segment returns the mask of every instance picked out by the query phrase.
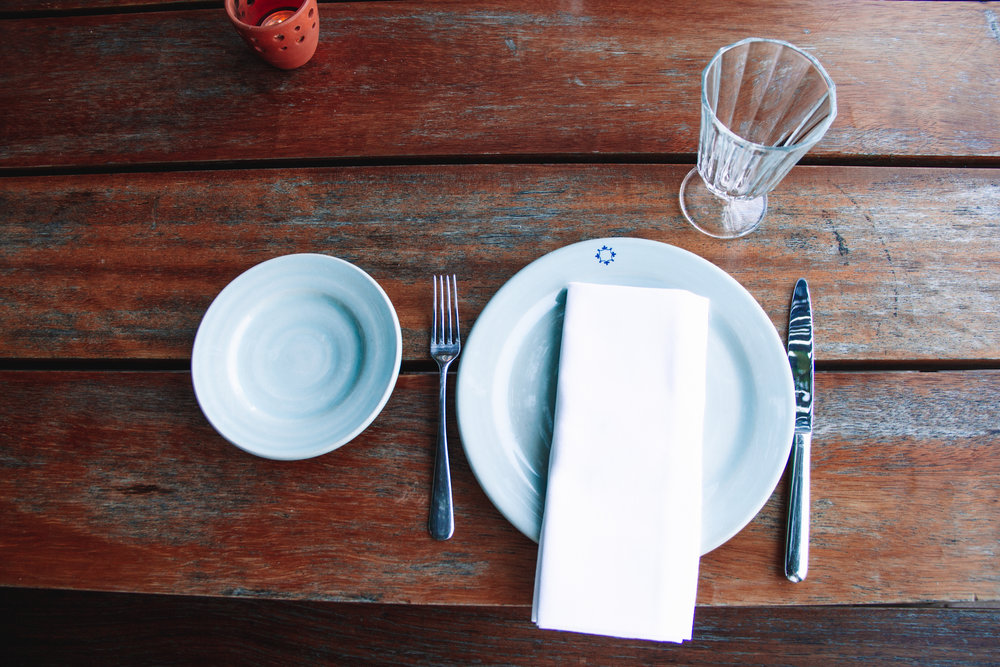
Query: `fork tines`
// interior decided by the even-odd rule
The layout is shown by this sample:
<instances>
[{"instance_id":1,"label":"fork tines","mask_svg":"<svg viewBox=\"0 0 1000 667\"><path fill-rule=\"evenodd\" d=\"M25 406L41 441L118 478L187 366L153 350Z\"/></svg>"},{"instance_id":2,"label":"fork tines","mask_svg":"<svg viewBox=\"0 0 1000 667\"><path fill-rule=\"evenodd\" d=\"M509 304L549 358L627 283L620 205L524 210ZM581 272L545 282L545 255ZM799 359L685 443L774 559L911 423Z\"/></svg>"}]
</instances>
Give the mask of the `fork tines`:
<instances>
[{"instance_id":1,"label":"fork tines","mask_svg":"<svg viewBox=\"0 0 1000 667\"><path fill-rule=\"evenodd\" d=\"M434 276L433 280L434 292L434 300L432 334L432 343L443 345L451 345L460 341L460 330L458 308L457 282L454 274L450 276L446 275Z\"/></svg>"}]
</instances>

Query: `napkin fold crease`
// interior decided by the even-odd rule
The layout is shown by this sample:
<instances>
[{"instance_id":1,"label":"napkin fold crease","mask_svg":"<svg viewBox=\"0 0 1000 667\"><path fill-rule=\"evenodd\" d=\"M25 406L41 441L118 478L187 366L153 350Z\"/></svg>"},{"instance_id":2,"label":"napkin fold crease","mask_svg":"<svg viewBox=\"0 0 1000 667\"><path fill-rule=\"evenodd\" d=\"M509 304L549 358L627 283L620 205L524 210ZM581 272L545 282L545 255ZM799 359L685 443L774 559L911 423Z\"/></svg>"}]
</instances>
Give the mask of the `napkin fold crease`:
<instances>
[{"instance_id":1,"label":"napkin fold crease","mask_svg":"<svg viewBox=\"0 0 1000 667\"><path fill-rule=\"evenodd\" d=\"M568 286L560 354L553 436L536 574L533 615L538 627L612 636L679 642L691 638L700 558L702 441L705 398L709 300L684 290L573 283Z\"/></svg>"}]
</instances>

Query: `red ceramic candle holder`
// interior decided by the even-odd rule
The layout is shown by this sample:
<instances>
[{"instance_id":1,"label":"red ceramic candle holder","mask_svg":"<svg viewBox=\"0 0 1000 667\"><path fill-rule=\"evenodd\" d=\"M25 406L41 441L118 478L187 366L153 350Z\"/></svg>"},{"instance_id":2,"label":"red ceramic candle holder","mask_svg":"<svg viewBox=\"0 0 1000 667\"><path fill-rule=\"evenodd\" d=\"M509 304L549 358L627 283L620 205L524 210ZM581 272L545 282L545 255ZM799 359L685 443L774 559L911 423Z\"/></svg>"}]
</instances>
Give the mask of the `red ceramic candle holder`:
<instances>
[{"instance_id":1,"label":"red ceramic candle holder","mask_svg":"<svg viewBox=\"0 0 1000 667\"><path fill-rule=\"evenodd\" d=\"M319 18L316 0L225 0L226 11L236 30L251 48L268 63L283 69L294 69L306 63L313 55L317 47L319 32Z\"/></svg>"}]
</instances>

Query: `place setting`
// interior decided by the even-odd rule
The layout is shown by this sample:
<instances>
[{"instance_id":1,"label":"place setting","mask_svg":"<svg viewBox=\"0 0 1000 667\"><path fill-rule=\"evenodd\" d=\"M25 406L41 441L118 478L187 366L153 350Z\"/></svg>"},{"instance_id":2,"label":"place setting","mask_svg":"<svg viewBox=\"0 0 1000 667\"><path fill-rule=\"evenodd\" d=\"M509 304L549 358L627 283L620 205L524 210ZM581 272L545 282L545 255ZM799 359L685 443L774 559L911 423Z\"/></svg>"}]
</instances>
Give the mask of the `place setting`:
<instances>
[{"instance_id":1,"label":"place setting","mask_svg":"<svg viewBox=\"0 0 1000 667\"><path fill-rule=\"evenodd\" d=\"M575 242L536 259L507 281L485 305L463 345L457 275L434 276L429 354L439 367L438 426L426 529L435 540L449 540L456 531L447 435L448 369L458 360L455 406L461 443L475 478L497 510L522 534L539 544L532 617L540 628L675 642L691 639L700 558L730 540L757 515L791 465L786 575L792 583L805 579L808 559L809 448L812 426L812 314L807 283L794 286L787 349L767 313L735 278L697 254L656 240L610 236ZM197 400L213 428L237 447L266 459L297 460L326 454L354 439L376 419L394 389L402 358L401 327L390 298L373 278L349 261L308 252L278 257L249 268L221 291L204 314L192 351L192 376ZM702 74L702 130L697 164L681 185L679 205L696 229L717 238L740 238L757 228L767 211L767 195L832 122L836 110L833 84L815 59L783 41L749 39L720 49Z\"/></svg>"}]
</instances>

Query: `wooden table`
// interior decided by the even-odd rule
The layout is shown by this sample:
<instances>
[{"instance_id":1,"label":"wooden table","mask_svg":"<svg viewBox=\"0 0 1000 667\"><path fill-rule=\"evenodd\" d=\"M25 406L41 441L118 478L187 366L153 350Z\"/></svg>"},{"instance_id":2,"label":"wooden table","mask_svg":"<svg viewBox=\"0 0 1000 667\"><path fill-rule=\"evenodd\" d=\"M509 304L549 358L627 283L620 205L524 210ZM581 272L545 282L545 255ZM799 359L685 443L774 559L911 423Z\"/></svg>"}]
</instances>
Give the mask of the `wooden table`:
<instances>
[{"instance_id":1,"label":"wooden table","mask_svg":"<svg viewBox=\"0 0 1000 667\"><path fill-rule=\"evenodd\" d=\"M300 70L281 72L257 60L229 26L221 3L180 0L0 0L0 539L4 653L21 660L106 662L592 663L995 663L1000 655L1000 279L1000 3L468 0L321 4L321 43L314 59ZM693 251L732 275L756 297L784 338L791 287L800 275L811 281L817 323L817 429L814 439L811 567L806 583L789 584L781 571L786 481L742 533L702 559L694 642L680 646L538 631L528 620L537 547L502 518L475 481L451 423L457 530L449 542L431 541L425 529L436 414L436 374L427 354L431 273L448 270L461 277L464 321L470 325L493 294L525 264L568 243L606 236L650 238ZM191 391L190 358L195 329L214 296L239 273L264 260L293 252L320 252L350 260L380 281L396 307L405 337L402 373L386 409L359 438L330 454L301 462L274 462L245 454L215 434ZM838 85L839 117L829 133L775 191L764 227L745 239L726 243L699 235L681 217L676 192L697 148L699 72L718 47L749 35L787 39L816 53Z\"/></svg>"}]
</instances>

